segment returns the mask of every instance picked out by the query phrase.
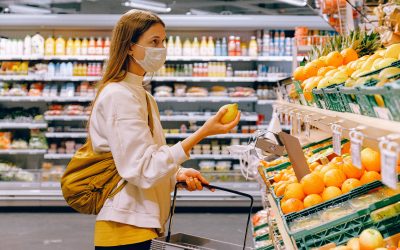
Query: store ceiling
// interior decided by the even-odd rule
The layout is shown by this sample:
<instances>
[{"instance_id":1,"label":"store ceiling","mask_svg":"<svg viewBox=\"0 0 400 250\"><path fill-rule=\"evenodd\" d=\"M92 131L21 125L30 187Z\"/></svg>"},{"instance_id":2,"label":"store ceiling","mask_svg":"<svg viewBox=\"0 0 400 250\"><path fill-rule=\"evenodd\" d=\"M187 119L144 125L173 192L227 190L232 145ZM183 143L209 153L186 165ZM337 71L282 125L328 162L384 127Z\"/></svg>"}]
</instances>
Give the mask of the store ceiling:
<instances>
[{"instance_id":1,"label":"store ceiling","mask_svg":"<svg viewBox=\"0 0 400 250\"><path fill-rule=\"evenodd\" d=\"M0 11L4 13L35 14L49 14L53 13L78 14L121 14L133 7L127 6L130 1L135 4L144 2L154 6L161 6L159 13L170 14L190 14L195 15L218 14L236 14L287 15L314 15L314 12L306 6L301 6L302 0L201 0L161 0L155 1L151 0L0 0ZM167 8L170 8L170 11L162 11Z\"/></svg>"}]
</instances>

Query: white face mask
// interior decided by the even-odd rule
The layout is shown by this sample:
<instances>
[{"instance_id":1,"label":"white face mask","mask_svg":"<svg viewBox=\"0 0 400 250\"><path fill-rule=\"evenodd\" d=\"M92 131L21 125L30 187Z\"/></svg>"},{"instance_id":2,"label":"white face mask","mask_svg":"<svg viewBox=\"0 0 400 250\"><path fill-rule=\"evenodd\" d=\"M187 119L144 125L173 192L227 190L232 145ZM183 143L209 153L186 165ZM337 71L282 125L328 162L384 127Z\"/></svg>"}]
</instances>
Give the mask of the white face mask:
<instances>
[{"instance_id":1,"label":"white face mask","mask_svg":"<svg viewBox=\"0 0 400 250\"><path fill-rule=\"evenodd\" d=\"M164 64L166 60L166 55L167 51L166 48L160 48L146 47L136 44L134 44L145 49L145 55L143 60L139 60L135 58L132 56L133 59L147 72L155 72L159 70Z\"/></svg>"}]
</instances>

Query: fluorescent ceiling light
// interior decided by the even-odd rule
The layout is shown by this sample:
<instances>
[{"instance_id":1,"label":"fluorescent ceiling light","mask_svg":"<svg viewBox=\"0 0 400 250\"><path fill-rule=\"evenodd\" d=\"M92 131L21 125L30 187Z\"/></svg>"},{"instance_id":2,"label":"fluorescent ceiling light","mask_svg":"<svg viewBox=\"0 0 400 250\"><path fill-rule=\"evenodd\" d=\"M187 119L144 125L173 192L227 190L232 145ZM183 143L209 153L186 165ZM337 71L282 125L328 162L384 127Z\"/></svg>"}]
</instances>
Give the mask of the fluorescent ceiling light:
<instances>
[{"instance_id":1,"label":"fluorescent ceiling light","mask_svg":"<svg viewBox=\"0 0 400 250\"><path fill-rule=\"evenodd\" d=\"M276 1L280 2L296 6L303 7L307 5L307 4L306 0L278 0Z\"/></svg>"},{"instance_id":2,"label":"fluorescent ceiling light","mask_svg":"<svg viewBox=\"0 0 400 250\"><path fill-rule=\"evenodd\" d=\"M8 7L12 13L27 14L51 14L51 10L42 8L34 7L23 5L12 4L8 6Z\"/></svg>"},{"instance_id":3,"label":"fluorescent ceiling light","mask_svg":"<svg viewBox=\"0 0 400 250\"><path fill-rule=\"evenodd\" d=\"M123 3L124 7L125 6L134 8L147 10L152 11L159 13L167 13L171 12L172 9L166 5L167 4L152 1L136 0L125 1L127 2Z\"/></svg>"}]
</instances>

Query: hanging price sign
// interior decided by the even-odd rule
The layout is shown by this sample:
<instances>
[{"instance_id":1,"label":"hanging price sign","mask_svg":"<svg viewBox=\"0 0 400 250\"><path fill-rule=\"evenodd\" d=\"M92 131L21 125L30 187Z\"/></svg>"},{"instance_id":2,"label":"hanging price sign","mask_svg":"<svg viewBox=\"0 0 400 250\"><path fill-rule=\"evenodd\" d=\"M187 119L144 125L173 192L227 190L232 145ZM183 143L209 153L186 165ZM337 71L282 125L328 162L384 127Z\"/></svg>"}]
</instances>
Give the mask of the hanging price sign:
<instances>
[{"instance_id":1,"label":"hanging price sign","mask_svg":"<svg viewBox=\"0 0 400 250\"><path fill-rule=\"evenodd\" d=\"M397 183L398 179L397 174L397 166L399 150L399 144L395 142L384 139L379 144L381 159L381 170L382 182L389 187L393 189L397 189Z\"/></svg>"},{"instance_id":2,"label":"hanging price sign","mask_svg":"<svg viewBox=\"0 0 400 250\"><path fill-rule=\"evenodd\" d=\"M305 134L307 139L310 139L310 116L308 115L306 115L304 120L305 126Z\"/></svg>"},{"instance_id":3,"label":"hanging price sign","mask_svg":"<svg viewBox=\"0 0 400 250\"><path fill-rule=\"evenodd\" d=\"M332 124L331 128L332 130L332 136L333 150L336 155L341 156L341 144L342 128L340 125L336 124Z\"/></svg>"},{"instance_id":4,"label":"hanging price sign","mask_svg":"<svg viewBox=\"0 0 400 250\"><path fill-rule=\"evenodd\" d=\"M354 130L351 130L349 134L350 138L351 145L350 149L352 158L352 164L356 167L360 169L362 168L361 161L361 148L363 140L364 137L362 133L353 129Z\"/></svg>"}]
</instances>

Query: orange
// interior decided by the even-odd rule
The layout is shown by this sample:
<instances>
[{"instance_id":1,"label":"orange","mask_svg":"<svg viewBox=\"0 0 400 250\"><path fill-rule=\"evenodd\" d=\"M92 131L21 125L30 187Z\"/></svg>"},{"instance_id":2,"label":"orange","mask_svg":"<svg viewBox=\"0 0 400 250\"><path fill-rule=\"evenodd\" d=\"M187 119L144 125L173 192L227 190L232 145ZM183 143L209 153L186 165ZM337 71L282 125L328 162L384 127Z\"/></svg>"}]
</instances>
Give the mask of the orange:
<instances>
[{"instance_id":1,"label":"orange","mask_svg":"<svg viewBox=\"0 0 400 250\"><path fill-rule=\"evenodd\" d=\"M362 185L361 181L358 181L360 180L353 178L349 178L351 179L347 179L342 185L342 187L341 189L343 194L348 192L355 188L360 186Z\"/></svg>"},{"instance_id":2,"label":"orange","mask_svg":"<svg viewBox=\"0 0 400 250\"><path fill-rule=\"evenodd\" d=\"M372 171L365 171L365 172L362 176L360 180L362 184L364 184L375 181L380 180L381 180L381 176L378 172Z\"/></svg>"},{"instance_id":3,"label":"orange","mask_svg":"<svg viewBox=\"0 0 400 250\"><path fill-rule=\"evenodd\" d=\"M317 68L316 64L312 63L307 63L304 68L303 71L306 78L307 79L314 76L317 76L318 70L320 68Z\"/></svg>"},{"instance_id":4,"label":"orange","mask_svg":"<svg viewBox=\"0 0 400 250\"><path fill-rule=\"evenodd\" d=\"M344 154L346 154L350 153L350 142L346 142L346 143L342 145L341 153Z\"/></svg>"},{"instance_id":5,"label":"orange","mask_svg":"<svg viewBox=\"0 0 400 250\"><path fill-rule=\"evenodd\" d=\"M337 51L332 51L334 52L330 52L326 57L325 61L326 65L331 66L338 67L342 65L343 65L343 56Z\"/></svg>"},{"instance_id":6,"label":"orange","mask_svg":"<svg viewBox=\"0 0 400 250\"><path fill-rule=\"evenodd\" d=\"M328 170L324 175L324 182L327 187L332 186L334 186L340 188L343 183L346 179L346 177L342 170L336 169L330 169L332 170Z\"/></svg>"},{"instance_id":7,"label":"orange","mask_svg":"<svg viewBox=\"0 0 400 250\"><path fill-rule=\"evenodd\" d=\"M293 73L294 79L300 81L304 81L306 78L304 72L304 66L299 66Z\"/></svg>"},{"instance_id":8,"label":"orange","mask_svg":"<svg viewBox=\"0 0 400 250\"><path fill-rule=\"evenodd\" d=\"M337 169L334 165L330 164L326 165L320 170L321 174L325 175L325 173L332 169Z\"/></svg>"},{"instance_id":9,"label":"orange","mask_svg":"<svg viewBox=\"0 0 400 250\"><path fill-rule=\"evenodd\" d=\"M314 170L314 172L321 172L322 168L324 167L324 165L321 165L317 166ZM322 174L323 173L321 173L321 174Z\"/></svg>"},{"instance_id":10,"label":"orange","mask_svg":"<svg viewBox=\"0 0 400 250\"><path fill-rule=\"evenodd\" d=\"M343 161L342 157L338 156L336 157L335 157L329 162L334 163L342 163Z\"/></svg>"},{"instance_id":11,"label":"orange","mask_svg":"<svg viewBox=\"0 0 400 250\"><path fill-rule=\"evenodd\" d=\"M311 194L307 196L306 196L303 203L304 203L304 207L307 208L323 202L323 200L321 196L317 194Z\"/></svg>"},{"instance_id":12,"label":"orange","mask_svg":"<svg viewBox=\"0 0 400 250\"><path fill-rule=\"evenodd\" d=\"M360 169L356 167L352 164L352 162L351 155L350 157L346 157L344 160L343 171L345 174L347 178L354 178L358 179L362 176L364 172L364 168Z\"/></svg>"},{"instance_id":13,"label":"orange","mask_svg":"<svg viewBox=\"0 0 400 250\"><path fill-rule=\"evenodd\" d=\"M278 172L280 173L275 174L273 178L274 182L276 182L276 183L280 181L281 181L283 173L282 175L282 172Z\"/></svg>"},{"instance_id":14,"label":"orange","mask_svg":"<svg viewBox=\"0 0 400 250\"><path fill-rule=\"evenodd\" d=\"M323 179L320 175L312 173L306 175L301 179L300 183L302 184L303 188L303 192L307 195L314 194L318 194L322 193L325 187L325 185Z\"/></svg>"},{"instance_id":15,"label":"orange","mask_svg":"<svg viewBox=\"0 0 400 250\"><path fill-rule=\"evenodd\" d=\"M275 188L276 192L275 190L275 195L278 197L283 196L287 186L289 185L286 183L285 183L281 185L276 189Z\"/></svg>"},{"instance_id":16,"label":"orange","mask_svg":"<svg viewBox=\"0 0 400 250\"><path fill-rule=\"evenodd\" d=\"M333 186L325 188L325 189L321 195L323 201L326 201L334 198L338 196L342 195L342 191L337 187L336 187Z\"/></svg>"},{"instance_id":17,"label":"orange","mask_svg":"<svg viewBox=\"0 0 400 250\"><path fill-rule=\"evenodd\" d=\"M336 68L332 66L325 66L327 67L323 67L318 70L317 76L325 76L326 73Z\"/></svg>"},{"instance_id":18,"label":"orange","mask_svg":"<svg viewBox=\"0 0 400 250\"><path fill-rule=\"evenodd\" d=\"M317 175L323 180L324 175L320 172L314 172L316 171L312 172Z\"/></svg>"},{"instance_id":19,"label":"orange","mask_svg":"<svg viewBox=\"0 0 400 250\"><path fill-rule=\"evenodd\" d=\"M348 48L341 51L341 55L343 56L343 64L348 64L350 62L354 61L358 59L358 55L356 51L352 48Z\"/></svg>"},{"instance_id":20,"label":"orange","mask_svg":"<svg viewBox=\"0 0 400 250\"><path fill-rule=\"evenodd\" d=\"M288 179L287 182L290 183L298 183L297 177L295 175L291 175Z\"/></svg>"},{"instance_id":21,"label":"orange","mask_svg":"<svg viewBox=\"0 0 400 250\"><path fill-rule=\"evenodd\" d=\"M326 66L325 62L323 62L325 61L321 59L317 59L311 62L319 69Z\"/></svg>"},{"instance_id":22,"label":"orange","mask_svg":"<svg viewBox=\"0 0 400 250\"><path fill-rule=\"evenodd\" d=\"M373 171L380 172L381 170L380 156L379 152L376 151L369 148L366 148L361 151L361 162L363 167L368 171Z\"/></svg>"},{"instance_id":23,"label":"orange","mask_svg":"<svg viewBox=\"0 0 400 250\"><path fill-rule=\"evenodd\" d=\"M298 200L303 200L305 196L305 195L303 191L303 186L299 183L292 183L287 186L285 191L284 193L284 197L288 199L293 198L300 199Z\"/></svg>"},{"instance_id":24,"label":"orange","mask_svg":"<svg viewBox=\"0 0 400 250\"><path fill-rule=\"evenodd\" d=\"M281 208L283 213L286 214L294 212L300 211L305 208L301 200L293 198L291 198L286 200L285 200L281 202Z\"/></svg>"},{"instance_id":25,"label":"orange","mask_svg":"<svg viewBox=\"0 0 400 250\"><path fill-rule=\"evenodd\" d=\"M309 164L309 167L310 171L314 171L316 167L320 166L321 165L317 162L312 162L314 163Z\"/></svg>"}]
</instances>

